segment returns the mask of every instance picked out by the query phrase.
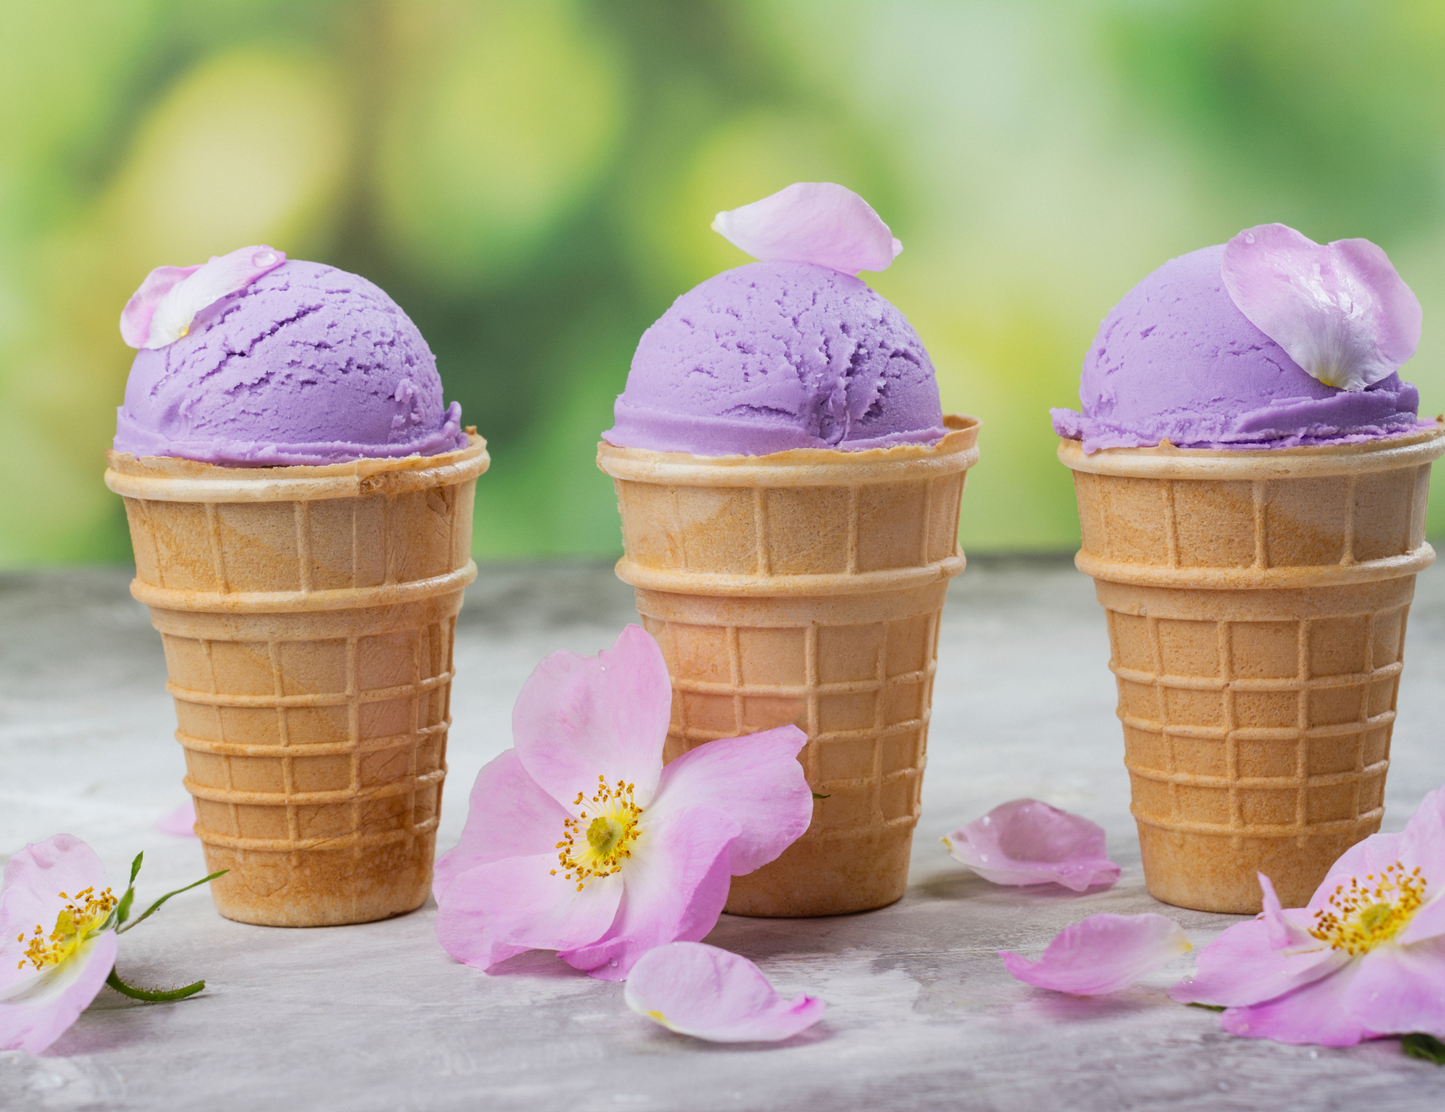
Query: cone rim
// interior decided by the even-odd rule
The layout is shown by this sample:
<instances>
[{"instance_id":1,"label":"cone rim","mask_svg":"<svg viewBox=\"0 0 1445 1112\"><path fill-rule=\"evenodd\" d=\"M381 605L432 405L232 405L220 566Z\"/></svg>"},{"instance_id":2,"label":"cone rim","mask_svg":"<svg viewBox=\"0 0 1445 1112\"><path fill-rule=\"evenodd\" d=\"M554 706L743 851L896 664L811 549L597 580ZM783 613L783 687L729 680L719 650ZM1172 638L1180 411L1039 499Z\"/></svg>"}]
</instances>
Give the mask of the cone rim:
<instances>
[{"instance_id":1,"label":"cone rim","mask_svg":"<svg viewBox=\"0 0 1445 1112\"><path fill-rule=\"evenodd\" d=\"M1140 478L1229 479L1282 479L1389 470L1427 463L1445 454L1445 419L1439 418L1431 425L1403 435L1356 442L1273 449L1216 449L1175 447L1166 440L1153 447L1106 448L1086 455L1079 439L1061 438L1056 453L1060 462L1073 471Z\"/></svg>"},{"instance_id":2,"label":"cone rim","mask_svg":"<svg viewBox=\"0 0 1445 1112\"><path fill-rule=\"evenodd\" d=\"M381 492L392 492L458 484L483 474L491 463L484 438L468 427L468 447L431 456L370 457L338 464L267 467L229 467L176 457L140 456L109 450L106 454L108 466L103 477L108 488L121 496L145 500L201 503L306 501L335 498L354 498Z\"/></svg>"},{"instance_id":3,"label":"cone rim","mask_svg":"<svg viewBox=\"0 0 1445 1112\"><path fill-rule=\"evenodd\" d=\"M761 456L735 455L710 456L624 447L599 441L597 465L614 479L684 486L725 487L844 485L905 481L966 470L978 460L977 436L982 422L973 416L950 414L942 419L949 432L934 444L903 444L854 452L838 449L799 448Z\"/></svg>"}]
</instances>

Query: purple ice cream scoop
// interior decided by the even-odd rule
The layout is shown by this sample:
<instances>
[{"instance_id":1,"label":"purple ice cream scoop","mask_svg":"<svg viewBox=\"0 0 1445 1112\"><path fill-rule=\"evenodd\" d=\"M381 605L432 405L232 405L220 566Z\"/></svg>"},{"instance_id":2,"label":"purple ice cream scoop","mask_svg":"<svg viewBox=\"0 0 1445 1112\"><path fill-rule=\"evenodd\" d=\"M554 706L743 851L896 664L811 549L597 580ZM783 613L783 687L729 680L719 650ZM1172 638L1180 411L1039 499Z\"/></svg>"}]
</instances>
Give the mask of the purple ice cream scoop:
<instances>
[{"instance_id":1,"label":"purple ice cream scoop","mask_svg":"<svg viewBox=\"0 0 1445 1112\"><path fill-rule=\"evenodd\" d=\"M1054 430L1063 437L1082 440L1085 453L1105 448L1154 446L1164 439L1179 447L1260 449L1361 441L1408 432L1418 427L1418 391L1394 372L1360 392L1329 387L1308 374L1283 349L1251 323L1233 302L1220 274L1225 247L1219 244L1173 259L1144 278L1108 313L1084 361L1080 391L1082 410L1052 409Z\"/></svg>"},{"instance_id":2,"label":"purple ice cream scoop","mask_svg":"<svg viewBox=\"0 0 1445 1112\"><path fill-rule=\"evenodd\" d=\"M808 262L756 262L721 273L682 295L640 339L624 392L615 404L615 426L602 437L616 446L707 455L762 455L798 448L858 450L937 441L945 432L933 366L917 334L897 309L857 278Z\"/></svg>"},{"instance_id":3,"label":"purple ice cream scoop","mask_svg":"<svg viewBox=\"0 0 1445 1112\"><path fill-rule=\"evenodd\" d=\"M117 423L114 450L139 456L172 456L230 466L320 465L373 457L438 454L467 446L458 403L445 406L435 359L413 322L381 289L361 277L318 263L290 260L198 314L187 335L163 347L140 350L133 363Z\"/></svg>"}]
</instances>

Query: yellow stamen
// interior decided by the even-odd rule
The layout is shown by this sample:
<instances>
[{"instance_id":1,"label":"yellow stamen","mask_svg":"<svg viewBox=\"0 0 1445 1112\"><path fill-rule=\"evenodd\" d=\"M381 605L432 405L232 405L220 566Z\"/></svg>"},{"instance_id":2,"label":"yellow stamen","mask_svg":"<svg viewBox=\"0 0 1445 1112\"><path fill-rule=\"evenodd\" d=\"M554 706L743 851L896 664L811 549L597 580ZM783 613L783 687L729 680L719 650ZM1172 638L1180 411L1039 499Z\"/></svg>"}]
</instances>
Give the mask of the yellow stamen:
<instances>
[{"instance_id":1,"label":"yellow stamen","mask_svg":"<svg viewBox=\"0 0 1445 1112\"><path fill-rule=\"evenodd\" d=\"M644 810L633 802L634 785L619 780L613 788L599 775L599 788L589 800L581 792L573 803L580 808L578 817L565 819L563 838L557 845L559 864L568 880L574 882L579 893L591 878L611 876L621 870L623 861L631 856L631 846L638 836L637 823Z\"/></svg>"},{"instance_id":2,"label":"yellow stamen","mask_svg":"<svg viewBox=\"0 0 1445 1112\"><path fill-rule=\"evenodd\" d=\"M1401 932L1424 901L1427 884L1418 867L1407 875L1399 862L1385 868L1377 879L1374 874L1366 875L1364 886L1352 877L1347 888L1342 883L1329 898L1327 907L1315 913L1316 925L1308 933L1353 956L1365 953ZM1370 880L1376 882L1373 888L1369 887Z\"/></svg>"},{"instance_id":3,"label":"yellow stamen","mask_svg":"<svg viewBox=\"0 0 1445 1112\"><path fill-rule=\"evenodd\" d=\"M62 892L59 897L70 901L57 915L55 928L46 936L42 925L37 924L34 933L17 968L23 968L28 960L37 970L63 963L106 922L118 902L109 888L97 896L93 887L89 887L70 897ZM24 941L23 931L16 941Z\"/></svg>"}]
</instances>

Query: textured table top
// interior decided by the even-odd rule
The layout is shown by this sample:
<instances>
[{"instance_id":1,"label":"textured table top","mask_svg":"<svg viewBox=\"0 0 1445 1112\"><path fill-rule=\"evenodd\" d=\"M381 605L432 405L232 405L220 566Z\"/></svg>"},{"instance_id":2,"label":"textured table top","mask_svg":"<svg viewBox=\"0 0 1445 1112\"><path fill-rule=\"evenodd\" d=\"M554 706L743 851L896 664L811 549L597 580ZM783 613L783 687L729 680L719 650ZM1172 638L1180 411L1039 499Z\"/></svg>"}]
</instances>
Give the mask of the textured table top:
<instances>
[{"instance_id":1,"label":"textured table top","mask_svg":"<svg viewBox=\"0 0 1445 1112\"><path fill-rule=\"evenodd\" d=\"M1189 955L1133 991L1094 1000L1057 996L1013 982L994 953L1001 948L1038 952L1058 929L1095 912L1162 911L1177 918L1198 948L1235 919L1162 907L1143 890L1103 622L1089 582L1064 561L975 562L953 586L943 625L928 768L908 894L896 906L866 914L795 922L724 917L708 940L755 959L783 993L820 994L830 1007L822 1024L780 1046L715 1046L672 1035L625 1010L620 986L588 979L541 952L516 958L492 976L453 963L433 939L434 905L386 923L306 930L253 927L220 918L204 892L187 893L121 941L120 971L135 984L173 984L206 977L204 994L173 1005L137 1005L108 990L44 1056L0 1051L0 1106L7 1110L302 1107L310 1109L1035 1109L1434 1109L1445 1106L1445 1069L1406 1058L1392 1040L1336 1051L1231 1038L1209 1012L1171 1004L1163 990L1192 965ZM116 880L137 850L147 853L139 900L201 875L200 844L160 834L154 820L186 799L159 641L119 569L0 575L0 855L65 830L93 844ZM440 846L456 843L475 771L509 743L509 710L522 681L540 658L556 648L596 652L633 616L630 593L602 566L483 568L458 626L452 732ZM1101 822L1124 877L1112 890L1090 895L993 887L948 860L938 837L1005 800L1036 796ZM1445 693L1445 570L1422 575L1411 617L1384 828L1399 829L1425 792L1445 781L1445 749L1436 740Z\"/></svg>"}]
</instances>

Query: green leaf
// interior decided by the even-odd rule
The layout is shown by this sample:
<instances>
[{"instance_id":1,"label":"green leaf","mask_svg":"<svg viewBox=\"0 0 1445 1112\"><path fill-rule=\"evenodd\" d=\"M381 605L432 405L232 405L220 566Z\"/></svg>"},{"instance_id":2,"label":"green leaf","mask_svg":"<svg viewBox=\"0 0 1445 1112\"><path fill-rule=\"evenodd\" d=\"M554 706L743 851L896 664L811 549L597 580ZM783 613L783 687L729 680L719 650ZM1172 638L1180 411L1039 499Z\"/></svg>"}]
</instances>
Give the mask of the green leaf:
<instances>
[{"instance_id":1,"label":"green leaf","mask_svg":"<svg viewBox=\"0 0 1445 1112\"><path fill-rule=\"evenodd\" d=\"M813 799L818 800L826 799L832 797L829 795L824 795L814 792L810 794L812 794Z\"/></svg>"},{"instance_id":2,"label":"green leaf","mask_svg":"<svg viewBox=\"0 0 1445 1112\"><path fill-rule=\"evenodd\" d=\"M173 990L148 990L129 985L120 978L114 967L105 982L115 990L130 998L147 1002L167 1002L179 1000L197 994L205 988L205 982L201 980Z\"/></svg>"},{"instance_id":3,"label":"green leaf","mask_svg":"<svg viewBox=\"0 0 1445 1112\"><path fill-rule=\"evenodd\" d=\"M1404 1036L1401 1041L1402 1048L1406 1056L1431 1062L1437 1065L1445 1065L1445 1042L1428 1033L1416 1032Z\"/></svg>"},{"instance_id":4,"label":"green leaf","mask_svg":"<svg viewBox=\"0 0 1445 1112\"><path fill-rule=\"evenodd\" d=\"M124 923L128 917L134 898L134 884L142 865L143 857L143 852L137 854L132 864L127 888L120 900L115 912L115 922L117 926Z\"/></svg>"},{"instance_id":5,"label":"green leaf","mask_svg":"<svg viewBox=\"0 0 1445 1112\"><path fill-rule=\"evenodd\" d=\"M1223 1006L1210 1005L1202 1003L1192 1002L1186 1006L1194 1007L1215 1012L1222 1012L1227 1009Z\"/></svg>"},{"instance_id":6,"label":"green leaf","mask_svg":"<svg viewBox=\"0 0 1445 1112\"><path fill-rule=\"evenodd\" d=\"M117 927L117 933L121 933L132 928L142 922L156 911L172 897L199 886L226 874L230 870L220 870L180 889L167 893L158 899L142 914L135 920L123 926Z\"/></svg>"}]
</instances>

